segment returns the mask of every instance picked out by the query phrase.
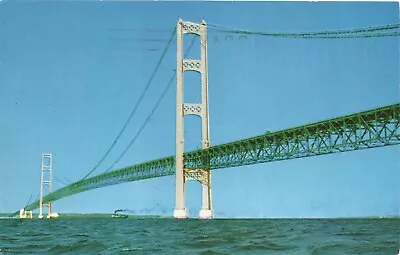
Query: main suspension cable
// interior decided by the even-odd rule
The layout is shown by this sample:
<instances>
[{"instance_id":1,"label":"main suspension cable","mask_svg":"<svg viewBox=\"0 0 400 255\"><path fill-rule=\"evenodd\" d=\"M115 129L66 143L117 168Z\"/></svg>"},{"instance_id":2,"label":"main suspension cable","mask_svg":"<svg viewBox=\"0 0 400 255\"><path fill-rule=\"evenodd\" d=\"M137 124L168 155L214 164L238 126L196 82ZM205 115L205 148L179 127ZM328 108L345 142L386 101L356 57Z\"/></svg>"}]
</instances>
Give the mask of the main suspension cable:
<instances>
[{"instance_id":1,"label":"main suspension cable","mask_svg":"<svg viewBox=\"0 0 400 255\"><path fill-rule=\"evenodd\" d=\"M92 170L81 179L85 179L96 170L109 154L116 144L125 130L138 108L138 107L143 99L151 84L168 50L171 45L176 33L176 28L174 28L173 33L172 33L168 42L166 45L162 54L156 65L155 69L149 79L149 80L146 85L134 108L131 112L128 118L117 136L107 151L104 155L95 166Z\"/></svg>"},{"instance_id":2,"label":"main suspension cable","mask_svg":"<svg viewBox=\"0 0 400 255\"><path fill-rule=\"evenodd\" d=\"M231 28L223 27L223 26L208 24L211 28L217 31L228 33L242 34L249 35L258 35L274 37L307 38L317 38L321 39L323 38L327 39L350 38L364 38L377 37L396 36L400 36L400 31L396 30L400 28L400 24L391 24L379 26L375 26L364 28L351 29L343 30L337 30L316 32L294 33L284 33L262 32ZM387 30L395 30L394 32L382 33L372 33L378 31L384 31Z\"/></svg>"}]
</instances>

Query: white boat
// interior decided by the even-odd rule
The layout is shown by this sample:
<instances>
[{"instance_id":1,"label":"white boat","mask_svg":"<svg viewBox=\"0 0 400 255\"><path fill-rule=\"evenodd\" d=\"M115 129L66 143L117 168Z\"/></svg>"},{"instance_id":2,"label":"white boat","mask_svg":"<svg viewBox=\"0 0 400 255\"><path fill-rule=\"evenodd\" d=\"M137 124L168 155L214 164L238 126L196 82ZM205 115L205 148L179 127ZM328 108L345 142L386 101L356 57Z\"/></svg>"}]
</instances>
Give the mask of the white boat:
<instances>
[{"instance_id":1,"label":"white boat","mask_svg":"<svg viewBox=\"0 0 400 255\"><path fill-rule=\"evenodd\" d=\"M112 218L128 218L128 215L121 213L125 210L116 210L112 216Z\"/></svg>"}]
</instances>

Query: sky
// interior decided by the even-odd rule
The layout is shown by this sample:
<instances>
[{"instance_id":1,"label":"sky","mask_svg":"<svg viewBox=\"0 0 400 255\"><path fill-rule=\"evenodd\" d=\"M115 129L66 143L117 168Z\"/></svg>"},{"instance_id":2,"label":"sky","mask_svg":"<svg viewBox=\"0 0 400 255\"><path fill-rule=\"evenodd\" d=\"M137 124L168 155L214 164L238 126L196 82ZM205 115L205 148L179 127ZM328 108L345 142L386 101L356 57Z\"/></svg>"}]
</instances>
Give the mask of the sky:
<instances>
[{"instance_id":1,"label":"sky","mask_svg":"<svg viewBox=\"0 0 400 255\"><path fill-rule=\"evenodd\" d=\"M0 212L14 212L25 206L32 193L32 200L39 198L41 153L53 153L53 172L56 178L66 183L79 180L91 170L111 145L143 91L179 18L188 21L199 22L204 19L208 24L259 31L278 32L305 32L355 28L400 23L398 2L214 2L27 2L2 0L0 7ZM399 102L399 37L360 39L304 39L272 38L259 36L229 37L208 27L208 39L210 128L211 144L216 145L273 131L349 114ZM212 171L212 190L213 208L216 217L354 217L400 215L400 178L399 145L380 148ZM55 202L52 208L59 213L109 213L120 208L130 209L139 214L173 215L175 199L175 176L159 178L117 185L81 193ZM175 85L173 85L143 132L115 168L122 167L175 154ZM92 176L103 173L128 145L161 95L176 67L176 43L170 47L141 105L114 149ZM189 116L185 121L185 151L201 147L200 119ZM191 217L197 217L201 206L201 185L196 182L187 182L186 187L186 204ZM200 99L200 75L185 72L185 103L197 103ZM187 58L200 58L200 47L197 42ZM53 179L54 190L66 185ZM192 37L185 36L184 43L186 50Z\"/></svg>"}]
</instances>

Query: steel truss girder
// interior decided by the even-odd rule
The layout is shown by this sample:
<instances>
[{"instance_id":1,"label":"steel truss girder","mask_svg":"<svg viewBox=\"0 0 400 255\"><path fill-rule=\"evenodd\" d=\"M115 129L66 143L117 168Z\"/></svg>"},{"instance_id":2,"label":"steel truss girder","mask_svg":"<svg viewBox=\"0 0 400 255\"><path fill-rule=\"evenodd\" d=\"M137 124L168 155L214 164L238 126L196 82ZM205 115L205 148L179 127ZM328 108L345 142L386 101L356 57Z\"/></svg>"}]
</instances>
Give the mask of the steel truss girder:
<instances>
[{"instance_id":1,"label":"steel truss girder","mask_svg":"<svg viewBox=\"0 0 400 255\"><path fill-rule=\"evenodd\" d=\"M193 151L184 154L184 166L189 176L189 170L204 169L216 169L254 164L320 155L400 144L400 104L392 105L354 114L266 134L221 145L213 146L207 149ZM121 183L171 175L175 174L175 155L151 161L127 167L79 181L53 192L47 196L43 198L43 202L55 201L64 197L89 190ZM39 200L29 205L24 209L31 210L39 208Z\"/></svg>"},{"instance_id":2,"label":"steel truss girder","mask_svg":"<svg viewBox=\"0 0 400 255\"><path fill-rule=\"evenodd\" d=\"M130 166L107 173L99 175L83 180L74 183L68 186L62 188L54 192L43 198L44 202L51 201L55 201L68 196L89 190L127 182L135 181L171 175L175 173L174 161L175 161L173 156L146 162L139 164ZM37 201L27 206L27 210L32 210L38 207L39 205L38 201Z\"/></svg>"},{"instance_id":3,"label":"steel truss girder","mask_svg":"<svg viewBox=\"0 0 400 255\"><path fill-rule=\"evenodd\" d=\"M333 153L400 144L400 130L399 126L400 104L389 106L311 124L279 131L226 144L215 146L205 150L199 150L185 154L185 169L216 169L262 163L297 158L328 154Z\"/></svg>"}]
</instances>

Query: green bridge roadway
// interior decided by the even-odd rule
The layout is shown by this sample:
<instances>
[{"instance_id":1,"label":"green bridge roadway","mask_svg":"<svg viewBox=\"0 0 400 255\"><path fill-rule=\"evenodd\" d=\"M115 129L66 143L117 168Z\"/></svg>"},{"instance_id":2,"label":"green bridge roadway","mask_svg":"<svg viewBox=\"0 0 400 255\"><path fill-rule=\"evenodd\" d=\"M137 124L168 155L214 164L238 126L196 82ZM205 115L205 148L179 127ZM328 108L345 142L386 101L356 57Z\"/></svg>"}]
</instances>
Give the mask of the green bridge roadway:
<instances>
[{"instance_id":1,"label":"green bridge roadway","mask_svg":"<svg viewBox=\"0 0 400 255\"><path fill-rule=\"evenodd\" d=\"M188 152L184 154L184 161L185 169L218 169L306 157L386 146L400 144L400 103L379 108L310 124L273 132L268 132L262 135L211 147L207 149ZM126 167L79 181L55 191L43 198L44 202L53 201L82 192L89 190L122 183L171 175L175 174L174 162L176 156L171 156ZM25 210L33 210L39 207L39 200L26 206Z\"/></svg>"}]
</instances>

